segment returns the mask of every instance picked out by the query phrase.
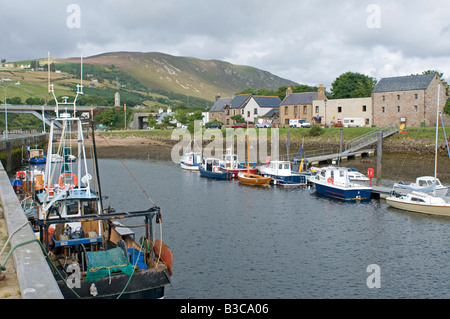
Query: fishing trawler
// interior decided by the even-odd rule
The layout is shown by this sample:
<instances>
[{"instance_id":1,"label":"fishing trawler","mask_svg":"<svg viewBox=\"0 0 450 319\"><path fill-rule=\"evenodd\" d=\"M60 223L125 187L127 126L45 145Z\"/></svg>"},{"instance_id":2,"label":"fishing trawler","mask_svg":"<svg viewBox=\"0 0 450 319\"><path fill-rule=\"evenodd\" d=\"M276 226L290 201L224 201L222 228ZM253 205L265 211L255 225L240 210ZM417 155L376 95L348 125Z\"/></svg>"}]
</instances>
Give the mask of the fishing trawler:
<instances>
[{"instance_id":1,"label":"fishing trawler","mask_svg":"<svg viewBox=\"0 0 450 319\"><path fill-rule=\"evenodd\" d=\"M92 133L93 159L88 166L82 122L76 114L76 101L83 89L82 82L77 87L77 95L72 103L58 101L53 90L53 84L49 86L49 92L53 94L56 104L55 108L56 118L51 122L47 157L58 158L58 161L47 161L44 172L44 187L35 193L36 214L28 217L35 229L37 236L43 245L56 280L64 297L69 299L76 298L124 298L129 299L164 298L164 287L171 282L173 256L171 251L160 238L155 240L154 222L159 224L161 236L162 219L160 208L154 204L146 210L140 211L115 212L111 207L103 208L101 188L95 148L94 125L91 121ZM62 125L61 137L58 143L52 144L55 135L55 121L59 121ZM135 227L142 227L142 237L136 238ZM126 226L118 222L126 219L130 221ZM71 157L75 150L77 154L74 162ZM89 169L92 163L94 168L92 174ZM62 107L66 108L65 112L60 112ZM130 223L140 223L131 227Z\"/></svg>"}]
</instances>

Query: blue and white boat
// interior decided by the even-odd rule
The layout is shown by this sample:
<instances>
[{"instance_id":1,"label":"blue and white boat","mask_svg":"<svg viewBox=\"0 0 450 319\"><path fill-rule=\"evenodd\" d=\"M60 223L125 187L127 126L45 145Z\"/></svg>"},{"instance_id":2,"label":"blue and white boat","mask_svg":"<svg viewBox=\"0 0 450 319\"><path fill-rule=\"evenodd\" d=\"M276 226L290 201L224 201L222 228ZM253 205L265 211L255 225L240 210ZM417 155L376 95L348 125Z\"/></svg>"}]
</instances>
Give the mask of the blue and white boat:
<instances>
[{"instance_id":1,"label":"blue and white boat","mask_svg":"<svg viewBox=\"0 0 450 319\"><path fill-rule=\"evenodd\" d=\"M266 177L272 177L271 181L274 185L278 185L287 187L306 186L307 184L307 176L304 174L292 172L292 166L290 161L286 161L272 160L269 164L259 167L260 174Z\"/></svg>"},{"instance_id":2,"label":"blue and white boat","mask_svg":"<svg viewBox=\"0 0 450 319\"><path fill-rule=\"evenodd\" d=\"M220 159L216 158L204 158L203 157L202 162L199 166L199 171L201 175L202 176L210 178L228 180L233 178L233 174L222 169L220 163Z\"/></svg>"},{"instance_id":3,"label":"blue and white boat","mask_svg":"<svg viewBox=\"0 0 450 319\"><path fill-rule=\"evenodd\" d=\"M201 163L201 153L195 152L190 152L183 154L180 161L180 165L182 169L189 170L199 170L199 166Z\"/></svg>"},{"instance_id":4,"label":"blue and white boat","mask_svg":"<svg viewBox=\"0 0 450 319\"><path fill-rule=\"evenodd\" d=\"M29 163L32 164L45 164L46 162L46 157L44 153L43 149L32 149L30 150L29 151Z\"/></svg>"},{"instance_id":5,"label":"blue and white boat","mask_svg":"<svg viewBox=\"0 0 450 319\"><path fill-rule=\"evenodd\" d=\"M348 168L343 167L326 167L317 174L310 177L309 181L315 185L315 190L320 194L331 197L346 200L369 200L372 192L372 187L359 184L350 180Z\"/></svg>"},{"instance_id":6,"label":"blue and white boat","mask_svg":"<svg viewBox=\"0 0 450 319\"><path fill-rule=\"evenodd\" d=\"M194 140L191 140L190 144L187 150L186 149L180 160L180 165L182 169L189 170L199 170L199 168L198 168L201 163L202 159L202 154L201 149ZM196 149L193 148L195 147Z\"/></svg>"}]
</instances>

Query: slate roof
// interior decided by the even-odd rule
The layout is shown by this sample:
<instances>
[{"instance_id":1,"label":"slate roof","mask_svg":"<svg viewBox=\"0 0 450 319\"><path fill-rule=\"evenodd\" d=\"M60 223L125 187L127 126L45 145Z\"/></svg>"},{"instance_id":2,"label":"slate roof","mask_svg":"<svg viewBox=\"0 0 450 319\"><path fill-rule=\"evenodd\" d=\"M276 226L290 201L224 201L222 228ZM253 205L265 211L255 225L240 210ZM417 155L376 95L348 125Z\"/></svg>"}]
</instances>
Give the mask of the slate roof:
<instances>
[{"instance_id":1,"label":"slate roof","mask_svg":"<svg viewBox=\"0 0 450 319\"><path fill-rule=\"evenodd\" d=\"M282 101L278 98L280 97L272 96L253 96L253 97L259 106L261 107L278 108L281 102Z\"/></svg>"},{"instance_id":2,"label":"slate roof","mask_svg":"<svg viewBox=\"0 0 450 319\"><path fill-rule=\"evenodd\" d=\"M424 75L419 75L405 76L397 77L383 78L378 82L373 91L373 93L384 92L402 91L415 90L426 90L436 75L434 74L426 74Z\"/></svg>"},{"instance_id":3,"label":"slate roof","mask_svg":"<svg viewBox=\"0 0 450 319\"><path fill-rule=\"evenodd\" d=\"M219 98L213 105L209 111L210 112L221 112L224 110L225 106L231 102L232 98Z\"/></svg>"},{"instance_id":4,"label":"slate roof","mask_svg":"<svg viewBox=\"0 0 450 319\"><path fill-rule=\"evenodd\" d=\"M306 92L304 93L292 93L286 96L280 105L293 105L308 104L312 104L313 101L317 98L318 94L318 92Z\"/></svg>"},{"instance_id":5,"label":"slate roof","mask_svg":"<svg viewBox=\"0 0 450 319\"><path fill-rule=\"evenodd\" d=\"M271 117L275 116L279 117L279 109L273 108L274 109L270 109L267 113L262 116L264 117Z\"/></svg>"},{"instance_id":6,"label":"slate roof","mask_svg":"<svg viewBox=\"0 0 450 319\"><path fill-rule=\"evenodd\" d=\"M234 109L242 107L244 107L249 98L253 95L250 94L246 94L242 95L238 95L234 97L231 101L230 105L230 109Z\"/></svg>"}]
</instances>

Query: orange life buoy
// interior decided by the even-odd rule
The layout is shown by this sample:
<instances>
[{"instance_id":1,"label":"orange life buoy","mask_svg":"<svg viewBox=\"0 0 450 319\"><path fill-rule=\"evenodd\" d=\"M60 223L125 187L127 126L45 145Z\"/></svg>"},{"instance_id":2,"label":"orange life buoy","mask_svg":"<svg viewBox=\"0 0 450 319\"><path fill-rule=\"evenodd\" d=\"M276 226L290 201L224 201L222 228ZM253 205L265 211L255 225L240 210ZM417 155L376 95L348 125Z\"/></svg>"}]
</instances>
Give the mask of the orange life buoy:
<instances>
[{"instance_id":1,"label":"orange life buoy","mask_svg":"<svg viewBox=\"0 0 450 319\"><path fill-rule=\"evenodd\" d=\"M16 178L19 179L25 179L26 175L27 174L23 171L18 171L16 174Z\"/></svg>"},{"instance_id":2,"label":"orange life buoy","mask_svg":"<svg viewBox=\"0 0 450 319\"><path fill-rule=\"evenodd\" d=\"M334 180L332 177L329 177L327 180L327 182L333 184Z\"/></svg>"},{"instance_id":3,"label":"orange life buoy","mask_svg":"<svg viewBox=\"0 0 450 319\"><path fill-rule=\"evenodd\" d=\"M77 176L73 173L62 173L59 178L59 185L60 187L64 187L63 180L64 177L68 175L73 177L73 182L71 186L70 187L72 190L78 184L78 180Z\"/></svg>"}]
</instances>

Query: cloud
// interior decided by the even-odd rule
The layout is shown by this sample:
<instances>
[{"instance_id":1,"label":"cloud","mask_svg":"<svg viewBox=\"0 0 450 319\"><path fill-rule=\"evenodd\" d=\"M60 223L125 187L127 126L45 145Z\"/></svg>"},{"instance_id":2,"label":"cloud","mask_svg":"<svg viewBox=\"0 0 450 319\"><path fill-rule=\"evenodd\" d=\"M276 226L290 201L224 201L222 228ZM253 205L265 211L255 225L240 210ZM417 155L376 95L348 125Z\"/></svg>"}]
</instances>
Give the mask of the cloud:
<instances>
[{"instance_id":1,"label":"cloud","mask_svg":"<svg viewBox=\"0 0 450 319\"><path fill-rule=\"evenodd\" d=\"M368 1L348 0L344 1L282 0L230 0L226 1L212 0L120 0L89 1L85 0L24 0L2 4L2 10L9 13L0 20L0 29L5 30L2 42L2 57L10 61L43 57L50 51L53 57L86 56L113 51L133 51L148 52L157 51L175 55L190 56L206 59L217 59L256 67L297 82L315 85L322 83L329 87L336 77L348 71L363 73L377 78L418 73L428 69L437 69L450 77L450 63L448 57L450 50L450 24L448 20L449 2L444 0L383 1L379 0ZM68 28L67 21L69 14L66 8L74 2L80 9L80 28ZM380 24L374 27L370 23L375 21Z\"/></svg>"}]
</instances>

